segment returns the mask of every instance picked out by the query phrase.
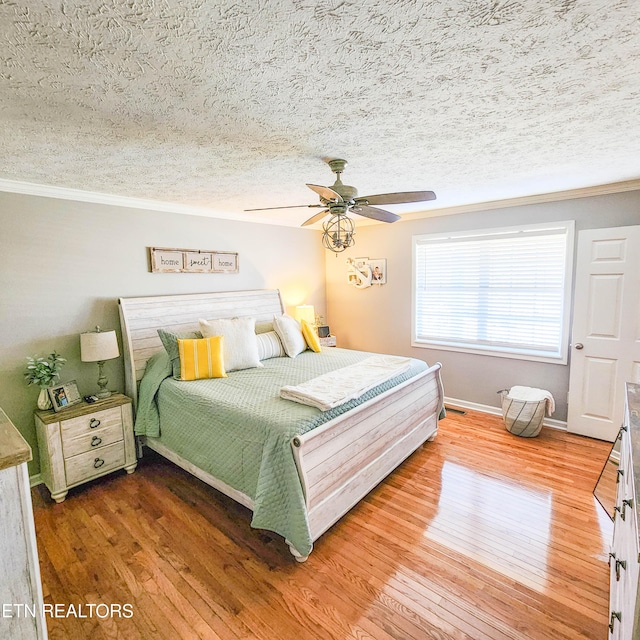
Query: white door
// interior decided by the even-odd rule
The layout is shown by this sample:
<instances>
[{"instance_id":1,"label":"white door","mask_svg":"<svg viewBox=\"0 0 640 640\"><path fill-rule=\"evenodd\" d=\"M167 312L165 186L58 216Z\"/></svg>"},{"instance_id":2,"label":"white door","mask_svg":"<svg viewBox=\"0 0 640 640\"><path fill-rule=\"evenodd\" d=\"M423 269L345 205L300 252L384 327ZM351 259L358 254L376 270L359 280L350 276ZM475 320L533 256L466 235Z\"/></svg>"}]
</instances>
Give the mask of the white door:
<instances>
[{"instance_id":1,"label":"white door","mask_svg":"<svg viewBox=\"0 0 640 640\"><path fill-rule=\"evenodd\" d=\"M614 440L622 422L624 407L624 385L625 381L640 382L640 226L580 231L578 235L577 263L573 318L568 409L568 428L570 432L609 441Z\"/></svg>"}]
</instances>

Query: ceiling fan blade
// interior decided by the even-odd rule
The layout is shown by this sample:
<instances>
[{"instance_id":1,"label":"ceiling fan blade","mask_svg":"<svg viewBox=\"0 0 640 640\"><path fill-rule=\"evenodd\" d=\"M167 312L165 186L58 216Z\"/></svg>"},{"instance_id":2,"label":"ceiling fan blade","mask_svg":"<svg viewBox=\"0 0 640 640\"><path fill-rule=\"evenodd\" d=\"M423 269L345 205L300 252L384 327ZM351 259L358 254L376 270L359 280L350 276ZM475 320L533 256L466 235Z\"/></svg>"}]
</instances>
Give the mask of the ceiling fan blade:
<instances>
[{"instance_id":1,"label":"ceiling fan blade","mask_svg":"<svg viewBox=\"0 0 640 640\"><path fill-rule=\"evenodd\" d=\"M327 187L307 183L306 186L313 190L315 192L323 199L328 201L343 202L343 198L338 193Z\"/></svg>"},{"instance_id":2,"label":"ceiling fan blade","mask_svg":"<svg viewBox=\"0 0 640 640\"><path fill-rule=\"evenodd\" d=\"M249 209L245 209L244 212L255 211L274 210L278 209L297 208L319 208L325 206L321 204L310 204L308 205L293 205L287 206L271 207L265 208Z\"/></svg>"},{"instance_id":3,"label":"ceiling fan blade","mask_svg":"<svg viewBox=\"0 0 640 640\"><path fill-rule=\"evenodd\" d=\"M329 213L329 209L325 209L303 222L301 226L307 226L312 224L318 221L324 217Z\"/></svg>"},{"instance_id":4,"label":"ceiling fan blade","mask_svg":"<svg viewBox=\"0 0 640 640\"><path fill-rule=\"evenodd\" d=\"M388 211L374 207L357 204L349 209L352 212L362 216L380 221L390 223L400 219L400 216Z\"/></svg>"},{"instance_id":5,"label":"ceiling fan blade","mask_svg":"<svg viewBox=\"0 0 640 640\"><path fill-rule=\"evenodd\" d=\"M355 199L356 203L363 202L372 205L382 205L399 204L419 202L435 200L437 195L432 191L418 191L416 192L401 192L397 193L381 194L359 197Z\"/></svg>"}]
</instances>

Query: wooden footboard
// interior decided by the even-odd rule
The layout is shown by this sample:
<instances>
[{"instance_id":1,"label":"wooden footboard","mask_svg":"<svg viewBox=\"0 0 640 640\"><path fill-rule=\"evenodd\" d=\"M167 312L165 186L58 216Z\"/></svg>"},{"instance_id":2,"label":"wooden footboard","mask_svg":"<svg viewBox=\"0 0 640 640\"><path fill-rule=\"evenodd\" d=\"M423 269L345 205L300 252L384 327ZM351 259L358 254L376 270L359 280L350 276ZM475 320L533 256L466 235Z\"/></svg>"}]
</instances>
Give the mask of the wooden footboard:
<instances>
[{"instance_id":1,"label":"wooden footboard","mask_svg":"<svg viewBox=\"0 0 640 640\"><path fill-rule=\"evenodd\" d=\"M350 509L424 442L435 437L438 418L443 407L444 397L440 373L441 365L438 363L425 372L385 392L344 415L292 440L292 447L306 499L311 536L314 541Z\"/></svg>"}]
</instances>

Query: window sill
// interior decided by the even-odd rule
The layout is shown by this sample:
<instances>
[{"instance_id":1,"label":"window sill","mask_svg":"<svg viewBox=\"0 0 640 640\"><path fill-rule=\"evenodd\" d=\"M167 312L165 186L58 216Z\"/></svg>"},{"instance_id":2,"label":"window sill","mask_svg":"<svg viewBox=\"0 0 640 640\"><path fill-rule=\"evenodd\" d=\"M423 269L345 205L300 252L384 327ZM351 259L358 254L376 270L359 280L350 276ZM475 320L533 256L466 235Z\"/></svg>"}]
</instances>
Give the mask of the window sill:
<instances>
[{"instance_id":1,"label":"window sill","mask_svg":"<svg viewBox=\"0 0 640 640\"><path fill-rule=\"evenodd\" d=\"M511 351L481 347L476 348L468 346L445 344L435 342L421 341L413 339L411 343L412 347L445 351L450 351L485 356L539 362L560 365L567 365L568 360L567 356L556 355L556 356L533 353L520 352L515 350ZM564 349L565 355L567 350Z\"/></svg>"}]
</instances>

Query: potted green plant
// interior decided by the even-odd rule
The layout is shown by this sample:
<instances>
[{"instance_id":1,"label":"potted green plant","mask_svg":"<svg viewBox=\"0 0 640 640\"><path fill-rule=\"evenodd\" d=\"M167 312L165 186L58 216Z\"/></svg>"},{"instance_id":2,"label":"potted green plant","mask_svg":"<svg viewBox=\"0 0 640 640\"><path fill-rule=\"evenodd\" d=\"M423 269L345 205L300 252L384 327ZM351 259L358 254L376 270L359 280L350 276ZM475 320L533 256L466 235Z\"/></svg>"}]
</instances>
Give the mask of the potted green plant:
<instances>
[{"instance_id":1,"label":"potted green plant","mask_svg":"<svg viewBox=\"0 0 640 640\"><path fill-rule=\"evenodd\" d=\"M27 368L24 376L28 385L34 384L40 386L40 392L38 398L37 405L39 409L50 409L52 406L48 393L47 388L59 378L61 368L67 360L54 351L46 358L36 356L27 358Z\"/></svg>"}]
</instances>

